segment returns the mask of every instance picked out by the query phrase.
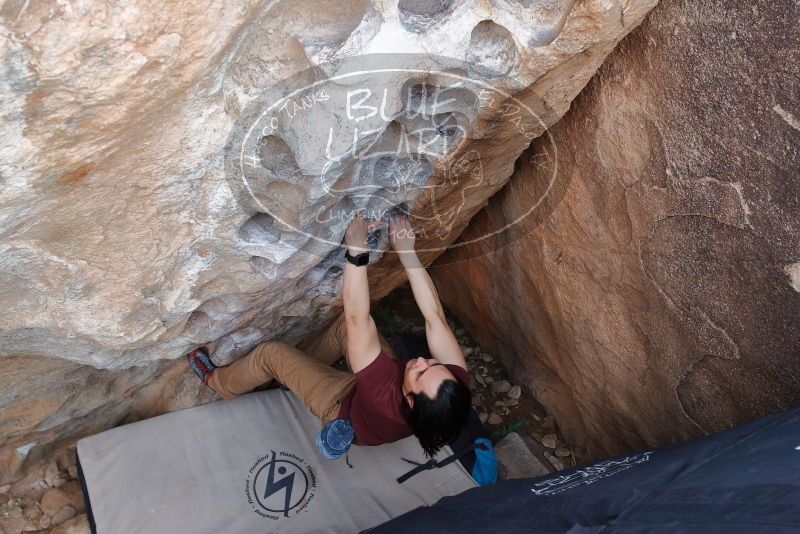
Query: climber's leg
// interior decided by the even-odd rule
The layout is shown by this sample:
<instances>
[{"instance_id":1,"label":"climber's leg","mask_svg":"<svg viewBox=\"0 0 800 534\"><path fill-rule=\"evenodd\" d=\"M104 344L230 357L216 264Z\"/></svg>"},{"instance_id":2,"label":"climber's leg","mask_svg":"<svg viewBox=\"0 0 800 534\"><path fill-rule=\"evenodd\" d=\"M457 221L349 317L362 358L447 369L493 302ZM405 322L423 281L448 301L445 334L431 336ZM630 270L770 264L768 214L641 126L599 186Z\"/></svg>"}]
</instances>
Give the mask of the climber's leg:
<instances>
[{"instance_id":1,"label":"climber's leg","mask_svg":"<svg viewBox=\"0 0 800 534\"><path fill-rule=\"evenodd\" d=\"M335 318L323 329L317 333L313 334L306 340L297 345L299 348L314 358L327 365L332 365L341 357L346 355L347 336L346 331L346 326L343 312ZM395 358L394 353L386 339L379 334L380 344L382 348L390 357Z\"/></svg>"},{"instance_id":2,"label":"climber's leg","mask_svg":"<svg viewBox=\"0 0 800 534\"><path fill-rule=\"evenodd\" d=\"M224 398L229 399L253 389L274 379L291 390L315 416L323 422L337 417L339 409L339 401L347 395L355 384L355 376L350 373L339 371L310 357L302 351L285 343L270 341L260 345L243 358L226 367L216 368L207 384Z\"/></svg>"},{"instance_id":3,"label":"climber's leg","mask_svg":"<svg viewBox=\"0 0 800 534\"><path fill-rule=\"evenodd\" d=\"M298 348L317 360L327 365L332 365L338 361L341 357L346 355L346 329L343 312L333 319L325 328L311 335L305 340L297 345Z\"/></svg>"},{"instance_id":4,"label":"climber's leg","mask_svg":"<svg viewBox=\"0 0 800 534\"><path fill-rule=\"evenodd\" d=\"M301 400L305 407L323 423L337 418L341 405L341 401L355 388L356 378L352 373L338 370L309 356L298 349L291 347L291 354L285 354L280 358L275 358L271 361L273 373L277 381L285 386Z\"/></svg>"},{"instance_id":5,"label":"climber's leg","mask_svg":"<svg viewBox=\"0 0 800 534\"><path fill-rule=\"evenodd\" d=\"M271 382L275 377L271 369L271 362L294 349L288 344L277 342L267 342L259 345L245 356L224 367L216 368L206 383L226 400L241 394L246 393L261 385Z\"/></svg>"}]
</instances>

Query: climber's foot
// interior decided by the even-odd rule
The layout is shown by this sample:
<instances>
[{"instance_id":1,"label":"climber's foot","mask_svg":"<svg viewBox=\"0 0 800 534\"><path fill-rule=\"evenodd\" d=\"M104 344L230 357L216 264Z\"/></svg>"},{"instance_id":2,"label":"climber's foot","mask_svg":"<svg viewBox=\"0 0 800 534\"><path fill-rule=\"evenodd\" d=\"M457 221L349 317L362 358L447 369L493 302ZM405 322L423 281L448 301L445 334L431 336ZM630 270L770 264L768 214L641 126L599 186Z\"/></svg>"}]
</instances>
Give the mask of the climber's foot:
<instances>
[{"instance_id":1,"label":"climber's foot","mask_svg":"<svg viewBox=\"0 0 800 534\"><path fill-rule=\"evenodd\" d=\"M203 384L207 384L216 367L210 359L207 353L200 349L195 349L187 355L187 360L190 367L200 379Z\"/></svg>"}]
</instances>

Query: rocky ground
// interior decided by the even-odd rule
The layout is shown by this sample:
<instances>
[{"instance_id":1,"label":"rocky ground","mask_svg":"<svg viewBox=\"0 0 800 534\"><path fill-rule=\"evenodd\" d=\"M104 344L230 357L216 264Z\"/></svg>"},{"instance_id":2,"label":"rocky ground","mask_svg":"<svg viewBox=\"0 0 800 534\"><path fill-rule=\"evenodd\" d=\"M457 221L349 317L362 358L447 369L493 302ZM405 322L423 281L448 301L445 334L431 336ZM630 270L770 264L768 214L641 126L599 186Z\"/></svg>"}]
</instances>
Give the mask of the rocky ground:
<instances>
[{"instance_id":1,"label":"rocky ground","mask_svg":"<svg viewBox=\"0 0 800 534\"><path fill-rule=\"evenodd\" d=\"M0 487L0 534L15 534L25 532L31 532L59 534L88 534L90 530L85 512L82 491L77 476L74 444L63 448L52 458L29 469L26 477L13 484Z\"/></svg>"},{"instance_id":2,"label":"rocky ground","mask_svg":"<svg viewBox=\"0 0 800 534\"><path fill-rule=\"evenodd\" d=\"M536 399L507 376L505 371L492 355L477 345L454 317L448 317L450 324L466 357L470 373L473 404L481 419L488 427L494 444L513 433L531 437L555 471L576 465L575 455L561 435L553 418ZM408 286L402 286L374 306L374 315L381 333L388 338L406 332L424 333L424 322Z\"/></svg>"}]
</instances>

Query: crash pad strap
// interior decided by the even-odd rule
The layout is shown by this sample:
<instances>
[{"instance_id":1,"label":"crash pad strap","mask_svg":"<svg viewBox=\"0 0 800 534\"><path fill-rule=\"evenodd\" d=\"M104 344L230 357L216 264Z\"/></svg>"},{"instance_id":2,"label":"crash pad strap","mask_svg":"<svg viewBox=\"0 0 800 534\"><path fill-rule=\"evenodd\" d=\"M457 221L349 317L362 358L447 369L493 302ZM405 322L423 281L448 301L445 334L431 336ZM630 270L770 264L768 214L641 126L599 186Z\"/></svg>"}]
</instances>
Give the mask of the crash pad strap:
<instances>
[{"instance_id":1,"label":"crash pad strap","mask_svg":"<svg viewBox=\"0 0 800 534\"><path fill-rule=\"evenodd\" d=\"M401 458L408 463L415 465L417 466L401 476L397 478L397 482L401 484L416 475L424 471L444 467L477 449L488 450L485 445L476 442L464 450L454 453L440 461L433 458L424 463L419 463L405 458Z\"/></svg>"}]
</instances>

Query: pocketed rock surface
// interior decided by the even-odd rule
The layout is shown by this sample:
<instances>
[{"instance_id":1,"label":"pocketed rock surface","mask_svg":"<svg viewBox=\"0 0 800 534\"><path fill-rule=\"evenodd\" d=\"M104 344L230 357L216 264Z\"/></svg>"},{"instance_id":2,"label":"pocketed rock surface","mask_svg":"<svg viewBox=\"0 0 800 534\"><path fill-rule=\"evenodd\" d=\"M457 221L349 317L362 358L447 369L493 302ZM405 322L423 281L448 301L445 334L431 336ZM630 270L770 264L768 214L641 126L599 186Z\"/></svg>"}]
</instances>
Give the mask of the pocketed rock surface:
<instances>
[{"instance_id":1,"label":"pocketed rock surface","mask_svg":"<svg viewBox=\"0 0 800 534\"><path fill-rule=\"evenodd\" d=\"M208 345L217 363L229 363L266 339L296 342L340 310L342 250L337 249L352 212L361 208L378 218L390 209L407 207L415 217L426 264L461 233L470 219L508 179L518 156L534 138L559 119L617 42L641 21L657 0L602 0L535 2L306 0L224 2L208 0L87 2L4 2L0 8L0 304L0 381L11 375L0 399L0 485L16 480L33 460L50 453L55 444L110 427L145 401L165 361L177 359L198 345ZM375 76L325 86L327 92L292 99L290 88L354 70L361 62L386 67L383 53L402 63L371 88L369 105L383 112L349 114L349 90L374 82ZM274 89L281 99L268 128L256 128L246 151L242 135L268 105L260 96ZM385 295L402 280L394 270L373 270L371 282L375 297ZM72 402L81 387L75 376L91 376L80 403ZM397 140L419 130L413 149ZM475 80L468 90L449 80ZM486 99L476 86L499 90ZM385 233L376 238L376 247L385 246ZM435 96L444 107L430 107Z\"/></svg>"}]
</instances>

